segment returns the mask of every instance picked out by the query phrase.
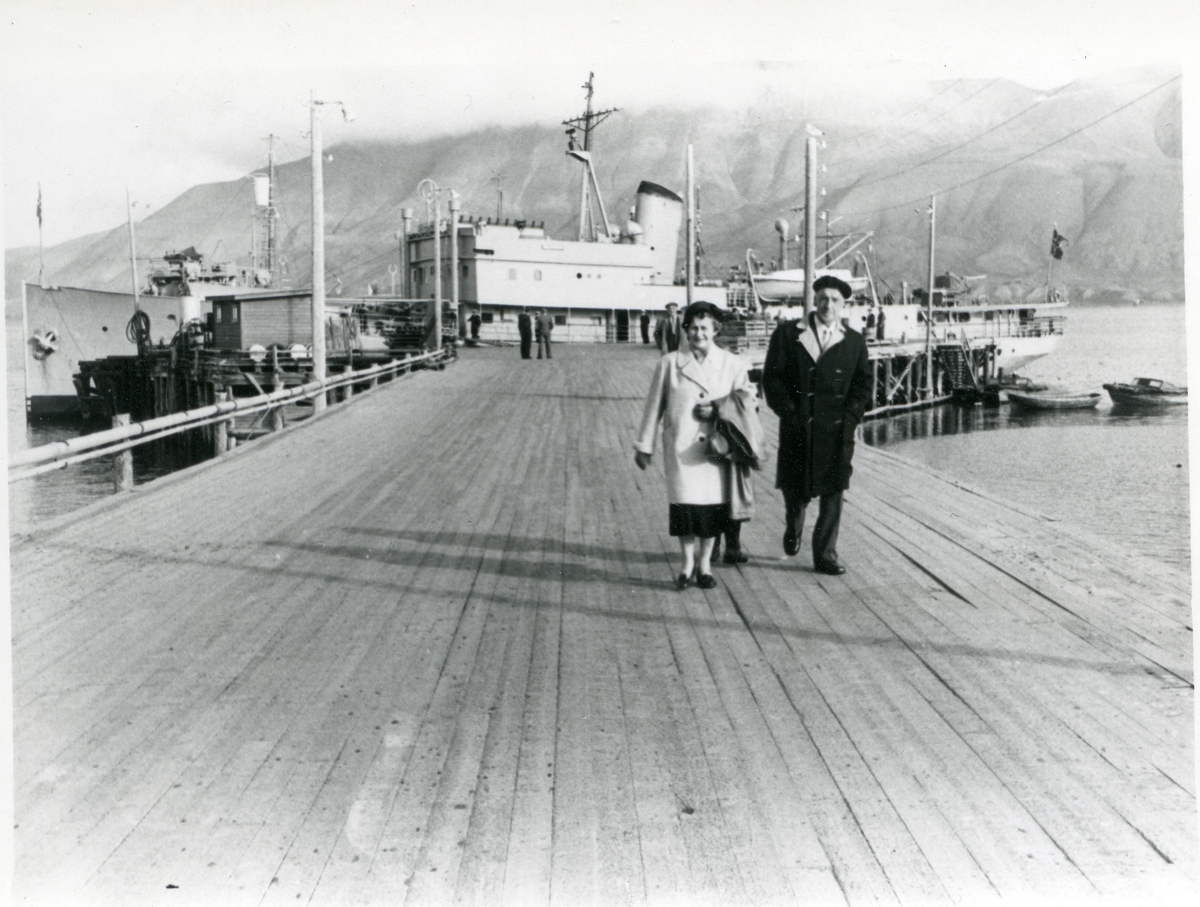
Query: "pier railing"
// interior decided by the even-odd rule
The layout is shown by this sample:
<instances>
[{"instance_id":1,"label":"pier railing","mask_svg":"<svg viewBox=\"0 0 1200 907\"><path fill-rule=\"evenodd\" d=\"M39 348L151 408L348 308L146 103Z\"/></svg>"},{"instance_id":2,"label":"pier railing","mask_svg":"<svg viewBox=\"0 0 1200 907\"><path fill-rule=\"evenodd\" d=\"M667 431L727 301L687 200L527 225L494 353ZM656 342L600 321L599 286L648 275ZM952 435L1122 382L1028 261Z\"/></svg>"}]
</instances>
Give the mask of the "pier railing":
<instances>
[{"instance_id":1,"label":"pier railing","mask_svg":"<svg viewBox=\"0 0 1200 907\"><path fill-rule=\"evenodd\" d=\"M130 456L129 452L135 447L211 425L227 430L234 417L270 412L288 404L311 399L321 394L366 383L373 386L380 378L410 371L415 367L441 364L448 358L444 349L382 363L250 397L234 398L197 408L134 423L119 424L109 429L14 452L8 457L8 479L10 483L101 457L117 455L119 461ZM117 463L114 472L117 489L133 486L127 461ZM216 453L223 453L224 445L218 443ZM225 431L218 430L218 437L225 437Z\"/></svg>"}]
</instances>

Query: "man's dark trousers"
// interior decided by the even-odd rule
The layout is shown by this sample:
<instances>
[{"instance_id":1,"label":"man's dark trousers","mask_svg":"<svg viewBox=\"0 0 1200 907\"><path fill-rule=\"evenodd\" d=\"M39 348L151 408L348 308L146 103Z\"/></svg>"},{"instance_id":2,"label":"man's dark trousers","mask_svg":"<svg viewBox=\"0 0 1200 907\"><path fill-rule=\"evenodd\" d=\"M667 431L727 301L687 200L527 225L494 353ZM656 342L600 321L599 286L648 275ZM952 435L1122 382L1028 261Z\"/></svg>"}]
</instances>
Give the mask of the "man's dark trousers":
<instances>
[{"instance_id":1,"label":"man's dark trousers","mask_svg":"<svg viewBox=\"0 0 1200 907\"><path fill-rule=\"evenodd\" d=\"M812 538L813 562L815 566L825 563L836 563L838 559L836 547L842 509L843 491L819 496L819 511ZM810 499L803 499L785 490L786 525L799 544L802 534L805 512Z\"/></svg>"}]
</instances>

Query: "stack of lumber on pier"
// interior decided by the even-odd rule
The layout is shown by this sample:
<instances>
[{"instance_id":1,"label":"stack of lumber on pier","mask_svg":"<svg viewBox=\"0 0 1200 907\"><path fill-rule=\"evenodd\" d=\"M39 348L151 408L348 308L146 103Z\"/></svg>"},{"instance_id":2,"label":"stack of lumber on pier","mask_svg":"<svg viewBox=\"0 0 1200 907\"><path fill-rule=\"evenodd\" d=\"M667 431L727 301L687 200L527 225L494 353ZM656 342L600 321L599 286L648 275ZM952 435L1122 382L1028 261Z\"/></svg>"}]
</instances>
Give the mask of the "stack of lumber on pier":
<instances>
[{"instance_id":1,"label":"stack of lumber on pier","mask_svg":"<svg viewBox=\"0 0 1200 907\"><path fill-rule=\"evenodd\" d=\"M1197 894L1191 593L1186 573L1010 505L892 455L860 447L839 541L845 577L813 574L807 554L781 559L783 513L769 470L757 476L758 516L742 532L750 563L717 567L717 589L675 591L678 549L668 534L661 462L638 472L631 448L655 354L639 345L559 345L552 360L521 360L515 349L470 349L445 372L421 372L345 408L12 541L17 903L58 905L423 904L669 905L1171 903Z\"/></svg>"}]
</instances>

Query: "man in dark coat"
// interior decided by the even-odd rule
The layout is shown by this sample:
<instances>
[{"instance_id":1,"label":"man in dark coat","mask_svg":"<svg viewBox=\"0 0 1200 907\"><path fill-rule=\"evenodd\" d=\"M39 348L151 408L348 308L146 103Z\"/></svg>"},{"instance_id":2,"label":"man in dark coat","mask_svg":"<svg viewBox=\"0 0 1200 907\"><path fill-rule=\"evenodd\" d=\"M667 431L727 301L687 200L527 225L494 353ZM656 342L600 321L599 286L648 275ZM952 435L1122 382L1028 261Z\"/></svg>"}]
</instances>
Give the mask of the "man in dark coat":
<instances>
[{"instance_id":1,"label":"man in dark coat","mask_svg":"<svg viewBox=\"0 0 1200 907\"><path fill-rule=\"evenodd\" d=\"M543 359L543 349L546 359L552 358L551 353L551 333L554 327L554 318L543 309L539 309L535 322L535 334L537 341L537 359Z\"/></svg>"},{"instance_id":2,"label":"man in dark coat","mask_svg":"<svg viewBox=\"0 0 1200 907\"><path fill-rule=\"evenodd\" d=\"M643 344L650 344L649 328L651 317L648 312L642 312L640 318L640 327Z\"/></svg>"},{"instance_id":3,"label":"man in dark coat","mask_svg":"<svg viewBox=\"0 0 1200 907\"><path fill-rule=\"evenodd\" d=\"M518 316L518 328L520 340L520 348L521 358L526 359L530 359L532 346L533 332L531 318L527 311L523 310Z\"/></svg>"},{"instance_id":4,"label":"man in dark coat","mask_svg":"<svg viewBox=\"0 0 1200 907\"><path fill-rule=\"evenodd\" d=\"M841 304L852 295L850 285L828 274L814 281L814 310L807 320L781 323L772 334L763 371L762 385L768 406L780 417L779 446L776 487L782 491L787 506L783 547L788 556L798 553L806 504L814 497L820 498L820 510L812 538L814 570L836 576L846 571L837 559L836 545L844 490L849 486L855 431L870 400L872 383L866 343L862 335L840 323Z\"/></svg>"},{"instance_id":5,"label":"man in dark coat","mask_svg":"<svg viewBox=\"0 0 1200 907\"><path fill-rule=\"evenodd\" d=\"M678 351L682 334L682 326L677 303L671 302L666 305L666 316L658 321L655 330L655 341L658 348L663 354Z\"/></svg>"}]
</instances>

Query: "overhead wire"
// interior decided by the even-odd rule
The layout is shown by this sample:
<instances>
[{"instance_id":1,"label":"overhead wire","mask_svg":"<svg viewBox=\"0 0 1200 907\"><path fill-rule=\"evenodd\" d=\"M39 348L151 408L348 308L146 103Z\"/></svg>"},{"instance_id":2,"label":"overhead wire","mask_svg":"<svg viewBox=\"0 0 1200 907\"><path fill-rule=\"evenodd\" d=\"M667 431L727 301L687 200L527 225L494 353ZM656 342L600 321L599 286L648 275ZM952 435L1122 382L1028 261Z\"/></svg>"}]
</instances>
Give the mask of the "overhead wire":
<instances>
[{"instance_id":1,"label":"overhead wire","mask_svg":"<svg viewBox=\"0 0 1200 907\"><path fill-rule=\"evenodd\" d=\"M855 212L844 212L841 216L850 217L881 213L902 208L925 200L928 196L947 193L982 180L1031 158L1118 114L1171 84L1180 80L1182 76L1176 76L1090 122L1036 149L984 173L951 186L925 193L915 198L881 208Z\"/></svg>"},{"instance_id":2,"label":"overhead wire","mask_svg":"<svg viewBox=\"0 0 1200 907\"><path fill-rule=\"evenodd\" d=\"M930 119L915 127L910 131L880 145L835 161L835 165L858 159L888 147L916 133L974 98L1001 80L997 78L987 83L979 89Z\"/></svg>"},{"instance_id":3,"label":"overhead wire","mask_svg":"<svg viewBox=\"0 0 1200 907\"><path fill-rule=\"evenodd\" d=\"M854 188L858 188L901 176L941 159L975 141L1007 125L1040 105L1075 83L1074 81L1061 87L1048 95L1042 96L1016 114L988 129L934 156L896 173L891 174L873 179L854 183Z\"/></svg>"},{"instance_id":4,"label":"overhead wire","mask_svg":"<svg viewBox=\"0 0 1200 907\"><path fill-rule=\"evenodd\" d=\"M935 99L956 86L963 80L957 79L933 95L906 111L890 119L847 138L846 142L856 141L860 138L901 120L931 103Z\"/></svg>"}]
</instances>

